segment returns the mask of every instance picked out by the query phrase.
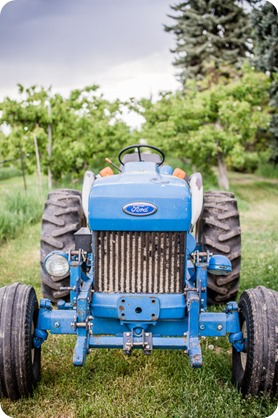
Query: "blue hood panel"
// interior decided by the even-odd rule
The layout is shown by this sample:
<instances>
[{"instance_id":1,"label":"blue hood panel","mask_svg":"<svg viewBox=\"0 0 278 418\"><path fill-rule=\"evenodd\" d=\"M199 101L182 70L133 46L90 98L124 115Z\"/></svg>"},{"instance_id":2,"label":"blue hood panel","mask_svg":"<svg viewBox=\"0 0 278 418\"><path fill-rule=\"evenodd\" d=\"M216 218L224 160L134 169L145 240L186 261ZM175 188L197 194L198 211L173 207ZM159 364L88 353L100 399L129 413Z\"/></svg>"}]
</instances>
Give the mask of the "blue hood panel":
<instances>
[{"instance_id":1,"label":"blue hood panel","mask_svg":"<svg viewBox=\"0 0 278 418\"><path fill-rule=\"evenodd\" d=\"M88 222L91 230L139 231L189 231L191 222L191 199L189 187L185 181L169 175L161 175L149 164L144 164L145 170L127 170L122 174L101 178L95 181L90 192ZM132 167L132 163L128 164Z\"/></svg>"}]
</instances>

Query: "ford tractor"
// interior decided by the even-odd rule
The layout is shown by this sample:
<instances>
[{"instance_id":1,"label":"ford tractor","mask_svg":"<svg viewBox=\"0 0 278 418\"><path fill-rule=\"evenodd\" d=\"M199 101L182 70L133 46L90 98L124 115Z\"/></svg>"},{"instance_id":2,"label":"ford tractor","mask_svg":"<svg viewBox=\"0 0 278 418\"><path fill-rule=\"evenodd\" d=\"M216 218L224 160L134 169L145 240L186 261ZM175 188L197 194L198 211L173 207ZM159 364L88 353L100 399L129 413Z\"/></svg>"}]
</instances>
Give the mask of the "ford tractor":
<instances>
[{"instance_id":1,"label":"ford tractor","mask_svg":"<svg viewBox=\"0 0 278 418\"><path fill-rule=\"evenodd\" d=\"M73 364L79 367L84 365L87 355L96 348L121 349L128 356L137 348L149 356L154 349L182 350L188 354L190 365L195 368L201 368L203 359L200 341L202 337L228 337L232 347L233 380L244 397L262 392L277 393L277 328L278 293L263 286L244 291L237 304L236 299L239 286L240 266L240 234L239 215L234 194L226 192L203 192L202 177L198 172L188 177L185 172L164 164L165 154L156 147L136 144L125 148L119 152L119 167L108 160L119 171L115 174L108 166L97 175L90 171L85 174L82 192L66 189L57 190L49 193L42 220L41 247L41 278L43 298L38 303L34 288L17 282L0 289L0 396L14 399L30 395L36 386L40 375L41 348L49 334L72 334L77 337L73 355ZM207 307L216 304L225 305L210 312Z\"/></svg>"}]
</instances>

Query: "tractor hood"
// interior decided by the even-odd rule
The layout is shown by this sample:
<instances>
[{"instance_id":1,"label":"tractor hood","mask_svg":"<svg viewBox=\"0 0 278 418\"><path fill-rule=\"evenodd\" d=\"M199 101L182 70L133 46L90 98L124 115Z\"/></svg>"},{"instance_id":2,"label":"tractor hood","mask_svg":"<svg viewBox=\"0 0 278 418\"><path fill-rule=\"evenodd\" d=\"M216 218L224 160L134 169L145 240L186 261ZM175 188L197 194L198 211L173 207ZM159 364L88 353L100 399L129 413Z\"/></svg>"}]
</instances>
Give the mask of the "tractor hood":
<instances>
[{"instance_id":1,"label":"tractor hood","mask_svg":"<svg viewBox=\"0 0 278 418\"><path fill-rule=\"evenodd\" d=\"M189 231L191 222L191 199L189 187L185 181L171 175L160 174L156 164L148 162L131 162L125 164L121 174L101 178L96 180L93 185L90 192L88 210L88 222L91 230L130 231Z\"/></svg>"}]
</instances>

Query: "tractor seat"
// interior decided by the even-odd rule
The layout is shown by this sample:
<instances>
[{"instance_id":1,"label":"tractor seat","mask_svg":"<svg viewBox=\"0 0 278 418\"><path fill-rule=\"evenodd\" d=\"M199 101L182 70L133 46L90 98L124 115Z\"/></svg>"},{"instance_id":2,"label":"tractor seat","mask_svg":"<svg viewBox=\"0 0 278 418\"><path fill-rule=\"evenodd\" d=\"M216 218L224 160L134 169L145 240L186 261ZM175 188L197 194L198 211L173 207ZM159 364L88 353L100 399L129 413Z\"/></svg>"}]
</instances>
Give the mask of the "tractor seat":
<instances>
[{"instance_id":1,"label":"tractor seat","mask_svg":"<svg viewBox=\"0 0 278 418\"><path fill-rule=\"evenodd\" d=\"M153 162L155 163L160 164L162 160L158 154L145 153L141 153L141 161L146 162ZM139 162L139 155L136 151L136 153L133 153L124 155L123 160L123 162L124 164L130 162Z\"/></svg>"}]
</instances>

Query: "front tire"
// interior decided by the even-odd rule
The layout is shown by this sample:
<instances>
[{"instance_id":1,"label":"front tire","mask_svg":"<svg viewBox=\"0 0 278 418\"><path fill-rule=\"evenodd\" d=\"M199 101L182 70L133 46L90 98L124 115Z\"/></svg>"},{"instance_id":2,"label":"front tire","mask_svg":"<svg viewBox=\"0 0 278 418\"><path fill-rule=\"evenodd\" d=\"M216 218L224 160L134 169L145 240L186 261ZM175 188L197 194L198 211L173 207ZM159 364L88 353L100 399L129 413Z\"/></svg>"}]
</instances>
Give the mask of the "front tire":
<instances>
[{"instance_id":1,"label":"front tire","mask_svg":"<svg viewBox=\"0 0 278 418\"><path fill-rule=\"evenodd\" d=\"M277 318L278 304L278 292L266 288L261 285L256 288L245 291L241 296L239 302L239 315L241 328L246 344L246 348L245 352L238 352L233 347L233 380L244 397L255 396L261 392L277 394L278 385L278 361L277 357L278 343L278 322Z\"/></svg>"},{"instance_id":2,"label":"front tire","mask_svg":"<svg viewBox=\"0 0 278 418\"><path fill-rule=\"evenodd\" d=\"M35 292L32 287L22 284L16 283L0 289L0 388L0 397L7 397L13 400L17 399L23 396L31 395L38 382L40 376L41 354L41 349L33 346L33 336L38 314L38 304Z\"/></svg>"}]
</instances>

